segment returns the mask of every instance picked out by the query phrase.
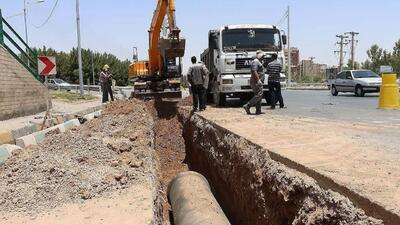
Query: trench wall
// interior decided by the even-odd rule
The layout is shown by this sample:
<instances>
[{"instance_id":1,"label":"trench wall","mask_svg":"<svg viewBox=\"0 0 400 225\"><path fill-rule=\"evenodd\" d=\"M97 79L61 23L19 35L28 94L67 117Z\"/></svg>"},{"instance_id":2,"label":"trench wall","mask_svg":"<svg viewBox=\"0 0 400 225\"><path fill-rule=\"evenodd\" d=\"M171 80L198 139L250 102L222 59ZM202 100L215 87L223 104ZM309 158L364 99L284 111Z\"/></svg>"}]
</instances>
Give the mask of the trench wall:
<instances>
[{"instance_id":1,"label":"trench wall","mask_svg":"<svg viewBox=\"0 0 400 225\"><path fill-rule=\"evenodd\" d=\"M192 170L202 173L208 179L219 202L233 224L266 225L273 225L292 224L296 225L307 224L322 224L326 225L347 224L384 224L380 220L367 216L364 211L354 206L350 200L335 192L322 189L315 180L302 173L286 167L282 164L273 160L265 149L205 119L197 114L193 114L182 107L179 111L179 117L183 124L187 158L186 159Z\"/></svg>"}]
</instances>

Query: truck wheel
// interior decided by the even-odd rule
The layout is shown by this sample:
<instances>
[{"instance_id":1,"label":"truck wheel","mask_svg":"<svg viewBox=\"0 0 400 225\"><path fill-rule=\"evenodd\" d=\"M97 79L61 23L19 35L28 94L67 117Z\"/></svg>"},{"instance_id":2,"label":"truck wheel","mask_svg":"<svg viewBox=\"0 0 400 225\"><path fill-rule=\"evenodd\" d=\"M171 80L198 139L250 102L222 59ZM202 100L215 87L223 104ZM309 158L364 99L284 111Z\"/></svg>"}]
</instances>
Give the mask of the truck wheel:
<instances>
[{"instance_id":1,"label":"truck wheel","mask_svg":"<svg viewBox=\"0 0 400 225\"><path fill-rule=\"evenodd\" d=\"M336 86L334 85L332 85L331 90L331 94L334 96L338 96L338 92Z\"/></svg>"},{"instance_id":2,"label":"truck wheel","mask_svg":"<svg viewBox=\"0 0 400 225\"><path fill-rule=\"evenodd\" d=\"M355 91L355 95L358 97L364 97L365 95L365 93L362 87L363 86L357 85Z\"/></svg>"},{"instance_id":3,"label":"truck wheel","mask_svg":"<svg viewBox=\"0 0 400 225\"><path fill-rule=\"evenodd\" d=\"M213 94L213 98L214 104L218 107L222 107L226 105L226 95L222 93L214 92Z\"/></svg>"}]
</instances>

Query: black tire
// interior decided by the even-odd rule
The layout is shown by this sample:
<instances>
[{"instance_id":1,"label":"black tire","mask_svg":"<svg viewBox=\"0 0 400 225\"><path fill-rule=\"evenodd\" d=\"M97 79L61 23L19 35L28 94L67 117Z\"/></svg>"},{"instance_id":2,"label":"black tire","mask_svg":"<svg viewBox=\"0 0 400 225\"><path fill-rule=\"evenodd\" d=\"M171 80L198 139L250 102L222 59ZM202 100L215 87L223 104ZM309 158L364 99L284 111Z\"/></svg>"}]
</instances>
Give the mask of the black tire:
<instances>
[{"instance_id":1,"label":"black tire","mask_svg":"<svg viewBox=\"0 0 400 225\"><path fill-rule=\"evenodd\" d=\"M224 107L226 104L226 95L221 93L214 93L213 98L214 104L218 107Z\"/></svg>"},{"instance_id":2,"label":"black tire","mask_svg":"<svg viewBox=\"0 0 400 225\"><path fill-rule=\"evenodd\" d=\"M355 89L355 95L358 97L364 97L365 95L365 93L362 86L358 85L357 85Z\"/></svg>"},{"instance_id":3,"label":"black tire","mask_svg":"<svg viewBox=\"0 0 400 225\"><path fill-rule=\"evenodd\" d=\"M220 107L224 107L226 104L226 95L222 93L219 93L218 88L218 83L216 82L214 82L213 89L213 101L215 105L215 106Z\"/></svg>"},{"instance_id":4,"label":"black tire","mask_svg":"<svg viewBox=\"0 0 400 225\"><path fill-rule=\"evenodd\" d=\"M331 94L334 96L338 96L338 92L336 86L334 85L332 85L331 90Z\"/></svg>"}]
</instances>

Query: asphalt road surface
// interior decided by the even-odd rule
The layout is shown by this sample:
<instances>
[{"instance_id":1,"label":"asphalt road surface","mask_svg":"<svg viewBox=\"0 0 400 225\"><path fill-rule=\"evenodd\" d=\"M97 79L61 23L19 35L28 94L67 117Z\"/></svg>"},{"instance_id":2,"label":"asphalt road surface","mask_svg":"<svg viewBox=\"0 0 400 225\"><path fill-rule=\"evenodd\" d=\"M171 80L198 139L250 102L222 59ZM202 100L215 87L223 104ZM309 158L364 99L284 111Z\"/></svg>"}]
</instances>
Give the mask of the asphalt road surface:
<instances>
[{"instance_id":1,"label":"asphalt road surface","mask_svg":"<svg viewBox=\"0 0 400 225\"><path fill-rule=\"evenodd\" d=\"M284 101L287 109L272 112L286 115L310 117L320 118L324 118L332 120L342 120L352 122L357 122L387 125L400 125L400 110L382 110L378 109L379 98L379 94L368 94L364 97L355 97L354 94L348 93L341 93L335 97L331 95L329 91L317 91L287 90L283 92ZM228 101L228 106L239 107L242 103L239 101L234 99ZM263 109L267 109L270 107L264 106Z\"/></svg>"}]
</instances>

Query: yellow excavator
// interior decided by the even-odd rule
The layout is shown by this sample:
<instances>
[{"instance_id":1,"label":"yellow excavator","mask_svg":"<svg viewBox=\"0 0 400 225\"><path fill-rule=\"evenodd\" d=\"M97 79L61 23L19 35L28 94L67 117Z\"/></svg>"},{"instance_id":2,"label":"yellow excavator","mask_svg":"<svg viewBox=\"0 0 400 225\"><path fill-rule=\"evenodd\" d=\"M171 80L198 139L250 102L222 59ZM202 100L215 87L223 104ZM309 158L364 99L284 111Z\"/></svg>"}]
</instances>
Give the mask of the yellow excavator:
<instances>
[{"instance_id":1,"label":"yellow excavator","mask_svg":"<svg viewBox=\"0 0 400 225\"><path fill-rule=\"evenodd\" d=\"M182 74L181 58L184 57L186 40L180 36L181 31L176 24L175 13L176 9L174 0L158 0L157 7L154 13L149 32L149 60L142 61L138 60L137 49L134 47L134 53L133 62L130 66L129 72L130 78L134 86L134 91L131 97L139 98L156 96L163 97L181 97L180 87Z\"/></svg>"}]
</instances>

